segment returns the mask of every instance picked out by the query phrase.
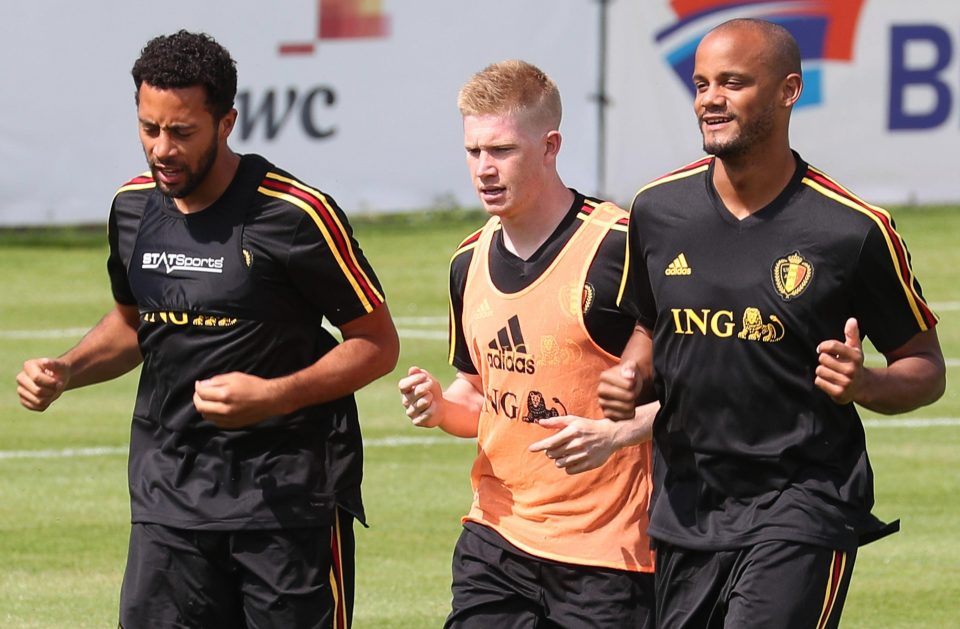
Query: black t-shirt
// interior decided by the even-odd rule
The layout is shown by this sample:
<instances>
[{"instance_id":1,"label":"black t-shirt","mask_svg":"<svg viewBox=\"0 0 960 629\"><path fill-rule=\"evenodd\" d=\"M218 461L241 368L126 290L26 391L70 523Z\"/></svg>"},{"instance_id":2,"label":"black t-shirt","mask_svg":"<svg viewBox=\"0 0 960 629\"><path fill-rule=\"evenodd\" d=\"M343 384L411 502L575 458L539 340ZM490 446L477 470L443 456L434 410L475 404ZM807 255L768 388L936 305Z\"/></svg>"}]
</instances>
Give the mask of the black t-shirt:
<instances>
[{"instance_id":1,"label":"black t-shirt","mask_svg":"<svg viewBox=\"0 0 960 629\"><path fill-rule=\"evenodd\" d=\"M654 496L649 532L651 537L689 548L711 550L741 547L772 538L849 549L882 527L870 513L874 503L872 472L867 455L863 428L853 404L838 405L814 385L818 343L830 339L843 339L846 318L857 317L861 330L880 351L891 351L936 323L910 268L907 251L888 213L863 202L797 157L797 173L773 203L740 221L726 209L712 185L713 159L709 157L654 181L639 192L632 206L629 240L631 254L623 306L654 333L655 384L662 406L655 422Z\"/></svg>"},{"instance_id":2,"label":"black t-shirt","mask_svg":"<svg viewBox=\"0 0 960 629\"><path fill-rule=\"evenodd\" d=\"M109 273L116 302L139 307L138 339L144 361L133 415L129 475L133 521L204 529L279 528L329 524L336 505L364 520L360 491L362 468L361 435L353 396L306 408L238 430L223 430L200 417L192 402L194 382L233 370L268 378L289 374L313 364L338 343L322 326L324 317L337 326L372 311L383 302L382 289L354 239L345 215L331 198L255 155L245 155L230 186L214 204L199 213L183 215L148 175L139 177L120 188L111 209Z\"/></svg>"},{"instance_id":3,"label":"black t-shirt","mask_svg":"<svg viewBox=\"0 0 960 629\"><path fill-rule=\"evenodd\" d=\"M589 269L583 302L585 323L588 334L605 351L616 356L620 355L634 328L634 320L620 311L615 302L622 279L626 240L625 226L621 224L618 228L611 229L603 241ZM497 289L505 293L516 293L531 285L547 269L600 200L583 196L575 192L575 198L571 208L547 240L525 261L506 249L501 230L494 235L489 256L490 276ZM462 372L476 375L478 371L471 358L462 328L463 296L475 242L479 235L480 229L459 245L451 261L450 274L451 332L450 336L452 365Z\"/></svg>"}]
</instances>

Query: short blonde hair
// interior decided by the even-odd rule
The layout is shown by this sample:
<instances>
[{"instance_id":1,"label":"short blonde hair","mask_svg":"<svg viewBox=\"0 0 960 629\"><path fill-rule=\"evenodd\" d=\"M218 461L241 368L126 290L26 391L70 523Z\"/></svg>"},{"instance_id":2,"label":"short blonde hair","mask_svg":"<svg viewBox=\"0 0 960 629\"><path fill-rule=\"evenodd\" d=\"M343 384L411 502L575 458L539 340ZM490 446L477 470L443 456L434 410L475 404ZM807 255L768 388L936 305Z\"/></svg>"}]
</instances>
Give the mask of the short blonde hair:
<instances>
[{"instance_id":1,"label":"short blonde hair","mask_svg":"<svg viewBox=\"0 0 960 629\"><path fill-rule=\"evenodd\" d=\"M543 71L529 63L519 60L508 60L492 64L474 75L461 89L458 96L458 105L461 115L483 115L526 114L554 129L558 129L561 121L562 111L560 95L557 86Z\"/></svg>"}]
</instances>

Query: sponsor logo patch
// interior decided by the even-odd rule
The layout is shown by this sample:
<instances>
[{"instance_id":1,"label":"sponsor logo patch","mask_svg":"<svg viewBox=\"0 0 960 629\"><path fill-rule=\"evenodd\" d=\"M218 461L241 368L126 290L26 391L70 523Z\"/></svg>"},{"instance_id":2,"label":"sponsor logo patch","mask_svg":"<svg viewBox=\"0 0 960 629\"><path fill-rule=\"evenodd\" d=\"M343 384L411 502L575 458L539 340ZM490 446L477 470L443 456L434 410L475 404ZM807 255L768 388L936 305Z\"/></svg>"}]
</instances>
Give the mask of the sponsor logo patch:
<instances>
[{"instance_id":1,"label":"sponsor logo patch","mask_svg":"<svg viewBox=\"0 0 960 629\"><path fill-rule=\"evenodd\" d=\"M666 268L664 274L667 276L688 276L692 274L692 270L687 261L684 253L680 253Z\"/></svg>"},{"instance_id":2,"label":"sponsor logo patch","mask_svg":"<svg viewBox=\"0 0 960 629\"><path fill-rule=\"evenodd\" d=\"M749 307L745 309L742 320L743 326L741 330L738 334L738 338L752 341L771 342L778 342L785 336L785 329L779 318L775 315L769 315L770 322L765 322L759 309L754 307Z\"/></svg>"},{"instance_id":3,"label":"sponsor logo patch","mask_svg":"<svg viewBox=\"0 0 960 629\"><path fill-rule=\"evenodd\" d=\"M141 269L160 269L162 266L167 274L177 271L211 273L223 273L224 258L196 257L181 253L165 252L145 252L142 257Z\"/></svg>"},{"instance_id":4,"label":"sponsor logo patch","mask_svg":"<svg viewBox=\"0 0 960 629\"><path fill-rule=\"evenodd\" d=\"M526 344L523 337L518 316L514 315L508 320L507 325L500 329L495 338L489 342L485 356L488 368L532 375L536 370L535 356L528 354Z\"/></svg>"}]
</instances>

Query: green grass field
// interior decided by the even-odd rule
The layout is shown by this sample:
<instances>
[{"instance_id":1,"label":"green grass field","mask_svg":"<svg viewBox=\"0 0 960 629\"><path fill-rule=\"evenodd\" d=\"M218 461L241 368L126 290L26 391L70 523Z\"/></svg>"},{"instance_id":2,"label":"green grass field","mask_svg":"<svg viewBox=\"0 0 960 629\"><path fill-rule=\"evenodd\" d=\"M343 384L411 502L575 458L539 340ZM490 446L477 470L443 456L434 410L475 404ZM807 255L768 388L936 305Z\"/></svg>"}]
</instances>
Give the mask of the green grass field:
<instances>
[{"instance_id":1,"label":"green grass field","mask_svg":"<svg viewBox=\"0 0 960 629\"><path fill-rule=\"evenodd\" d=\"M14 378L25 358L61 353L110 306L102 229L91 233L75 231L0 232L0 470L0 628L99 628L116 626L118 593L125 559L129 517L124 456L137 376L68 393L45 414L28 413L16 401ZM399 404L396 381L411 363L426 367L446 379L453 375L446 362L446 279L448 256L458 241L482 222L475 212L354 220L356 233L381 278L403 339L399 369L359 394L366 445L365 496L371 528L358 530L358 588L355 625L360 629L439 627L449 607L450 555L470 500L469 469L475 445L409 426ZM867 434L876 480L877 514L884 518L902 517L902 533L861 549L842 626L874 628L960 627L960 535L957 531L960 473L960 398L950 387L942 400L907 417L943 420L908 424L868 421ZM939 331L952 379L960 362L960 252L955 243L960 230L960 207L899 210L894 213L927 296L941 316Z\"/></svg>"}]
</instances>

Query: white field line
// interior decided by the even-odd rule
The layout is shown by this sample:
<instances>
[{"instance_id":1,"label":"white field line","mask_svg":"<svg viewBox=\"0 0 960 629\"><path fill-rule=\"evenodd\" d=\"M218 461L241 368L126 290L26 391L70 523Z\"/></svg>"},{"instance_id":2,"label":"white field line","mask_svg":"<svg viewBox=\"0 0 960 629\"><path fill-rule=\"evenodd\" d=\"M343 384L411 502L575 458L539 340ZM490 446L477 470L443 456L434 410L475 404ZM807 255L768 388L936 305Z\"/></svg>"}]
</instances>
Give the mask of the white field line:
<instances>
[{"instance_id":1,"label":"white field line","mask_svg":"<svg viewBox=\"0 0 960 629\"><path fill-rule=\"evenodd\" d=\"M0 339L21 340L50 339L59 338L82 337L90 328L64 328L62 329L15 330L0 330Z\"/></svg>"},{"instance_id":2,"label":"white field line","mask_svg":"<svg viewBox=\"0 0 960 629\"><path fill-rule=\"evenodd\" d=\"M11 459L41 459L86 457L116 455L124 455L128 453L128 446L120 447L106 447L72 448L57 450L0 450L0 460ZM387 448L414 446L430 446L448 444L455 444L467 441L451 437L432 436L412 437L397 436L364 440L364 448L388 447Z\"/></svg>"},{"instance_id":3,"label":"white field line","mask_svg":"<svg viewBox=\"0 0 960 629\"><path fill-rule=\"evenodd\" d=\"M875 418L862 420L863 425L867 428L922 428L948 426L960 426L960 418L918 418L914 419L908 418Z\"/></svg>"},{"instance_id":4,"label":"white field line","mask_svg":"<svg viewBox=\"0 0 960 629\"><path fill-rule=\"evenodd\" d=\"M0 340L28 340L70 338L78 338L87 332L87 328L67 328L63 329L41 330L24 330L0 331ZM444 330L400 327L397 332L402 339L430 340L448 342L448 330ZM865 356L871 364L878 365L883 363L883 355L870 353ZM960 367L960 358L945 358L945 366L952 368ZM428 320L428 324L435 324L434 319L438 319L446 322L446 318L428 318L424 316L423 320ZM331 332L336 334L337 330L331 328ZM407 320L406 325L412 325Z\"/></svg>"},{"instance_id":5,"label":"white field line","mask_svg":"<svg viewBox=\"0 0 960 629\"><path fill-rule=\"evenodd\" d=\"M418 339L447 340L447 317L443 316L401 317L394 317L395 324L401 326L398 331L402 337ZM0 340L32 340L82 337L90 328L72 327L70 328L23 330L0 330ZM421 329L426 327L431 329Z\"/></svg>"},{"instance_id":6,"label":"white field line","mask_svg":"<svg viewBox=\"0 0 960 629\"><path fill-rule=\"evenodd\" d=\"M398 316L393 318L401 335L408 338L446 340L447 336L446 328L449 319L445 316ZM25 340L56 338L79 337L86 333L89 328L71 328L24 330L0 330L0 339ZM928 305L935 311L943 312L960 310L960 302L935 302ZM428 330L418 329L423 327L433 328ZM437 327L443 328L438 331Z\"/></svg>"},{"instance_id":7,"label":"white field line","mask_svg":"<svg viewBox=\"0 0 960 629\"><path fill-rule=\"evenodd\" d=\"M70 448L58 450L0 450L0 461L12 459L45 459L124 455L128 453L128 446L116 447ZM415 437L396 436L364 440L364 448L449 445L463 443L474 443L474 441L442 436L433 437L431 436ZM949 427L960 426L960 418L915 418L864 419L863 423L866 428L908 428L913 429L935 427Z\"/></svg>"}]
</instances>

